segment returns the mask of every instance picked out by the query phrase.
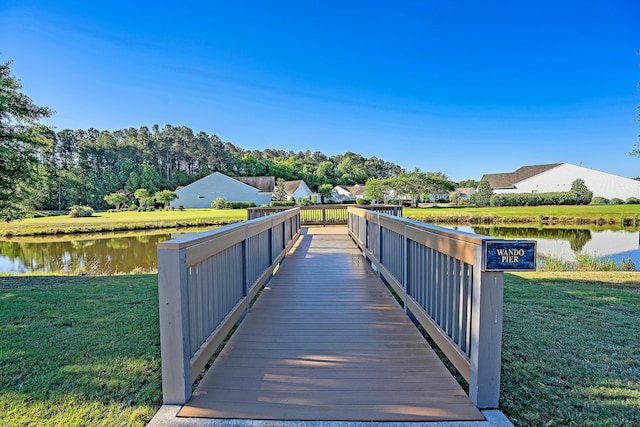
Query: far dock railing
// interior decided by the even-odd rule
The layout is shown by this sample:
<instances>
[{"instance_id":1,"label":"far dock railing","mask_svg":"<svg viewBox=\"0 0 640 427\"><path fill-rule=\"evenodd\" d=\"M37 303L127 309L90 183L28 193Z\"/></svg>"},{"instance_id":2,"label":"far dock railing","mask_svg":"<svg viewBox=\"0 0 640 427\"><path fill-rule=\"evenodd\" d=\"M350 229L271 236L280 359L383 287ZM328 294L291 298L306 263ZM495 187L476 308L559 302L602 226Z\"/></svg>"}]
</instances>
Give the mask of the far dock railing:
<instances>
[{"instance_id":1,"label":"far dock railing","mask_svg":"<svg viewBox=\"0 0 640 427\"><path fill-rule=\"evenodd\" d=\"M469 384L469 396L478 408L498 408L500 389L501 352L503 307L503 272L483 272L484 258L483 244L490 238L445 229L416 221L392 217L360 209L349 208L349 233L385 280L404 301L404 306L425 329Z\"/></svg>"},{"instance_id":2,"label":"far dock railing","mask_svg":"<svg viewBox=\"0 0 640 427\"><path fill-rule=\"evenodd\" d=\"M394 205L316 205L314 206L304 206L300 207L300 217L302 226L313 225L347 225L348 221L348 212L347 210L350 206L395 216L402 217L402 206ZM271 207L260 207L247 209L247 215L249 220L262 217L287 210L292 209L292 207L280 206L275 206Z\"/></svg>"},{"instance_id":3,"label":"far dock railing","mask_svg":"<svg viewBox=\"0 0 640 427\"><path fill-rule=\"evenodd\" d=\"M207 232L158 243L158 271L163 400L165 404L185 404L191 395L192 384L232 328L249 308L249 303L268 279L300 234L300 209L294 208L271 216L235 224Z\"/></svg>"}]
</instances>

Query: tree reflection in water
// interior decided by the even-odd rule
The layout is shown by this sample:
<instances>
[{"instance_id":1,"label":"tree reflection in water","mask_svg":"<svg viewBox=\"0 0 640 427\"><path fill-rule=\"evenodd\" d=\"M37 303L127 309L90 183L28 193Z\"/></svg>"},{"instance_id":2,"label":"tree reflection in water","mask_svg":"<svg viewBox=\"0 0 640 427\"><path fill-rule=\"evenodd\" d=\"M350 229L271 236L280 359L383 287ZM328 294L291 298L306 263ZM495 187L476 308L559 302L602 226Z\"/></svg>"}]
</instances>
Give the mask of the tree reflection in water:
<instances>
[{"instance_id":1,"label":"tree reflection in water","mask_svg":"<svg viewBox=\"0 0 640 427\"><path fill-rule=\"evenodd\" d=\"M592 238L591 230L587 229L532 228L516 227L472 227L475 233L495 237L507 239L544 239L565 240L569 242L571 249L575 252L581 252L584 247Z\"/></svg>"}]
</instances>

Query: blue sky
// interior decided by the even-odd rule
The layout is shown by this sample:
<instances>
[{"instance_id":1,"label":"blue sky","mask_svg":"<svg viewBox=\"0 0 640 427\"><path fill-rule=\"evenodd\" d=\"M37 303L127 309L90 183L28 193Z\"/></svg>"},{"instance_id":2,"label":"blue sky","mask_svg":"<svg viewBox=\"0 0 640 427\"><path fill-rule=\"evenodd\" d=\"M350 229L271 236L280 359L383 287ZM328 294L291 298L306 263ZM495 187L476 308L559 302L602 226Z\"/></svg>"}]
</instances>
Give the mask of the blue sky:
<instances>
[{"instance_id":1,"label":"blue sky","mask_svg":"<svg viewBox=\"0 0 640 427\"><path fill-rule=\"evenodd\" d=\"M233 2L59 1L0 0L0 61L14 60L13 72L23 82L23 91L36 102L58 112L46 122L58 128L112 130L156 124L187 125L195 131L206 131L245 149L275 148L298 151L321 151L330 155L350 151L391 161L409 169L444 172L454 180L479 179L485 173L509 172L523 165L566 162L630 177L640 176L640 159L628 156L640 133L640 124L635 121L640 103L640 54L640 3L636 0L519 2L507 0L483 1L241 1Z\"/></svg>"}]
</instances>

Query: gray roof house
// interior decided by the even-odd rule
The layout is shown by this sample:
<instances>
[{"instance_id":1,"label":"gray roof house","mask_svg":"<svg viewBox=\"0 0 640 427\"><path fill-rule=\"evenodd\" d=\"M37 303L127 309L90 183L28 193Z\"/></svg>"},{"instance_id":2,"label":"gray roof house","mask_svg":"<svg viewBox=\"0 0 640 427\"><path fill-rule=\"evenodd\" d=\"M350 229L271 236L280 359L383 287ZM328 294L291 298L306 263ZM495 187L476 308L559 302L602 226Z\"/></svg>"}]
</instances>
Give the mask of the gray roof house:
<instances>
[{"instance_id":1,"label":"gray roof house","mask_svg":"<svg viewBox=\"0 0 640 427\"><path fill-rule=\"evenodd\" d=\"M588 168L567 163L556 163L540 165L524 166L511 173L485 174L481 180L487 180L493 189L494 193L528 193L561 192L570 191L573 182L577 179L582 179L594 196L600 196L607 199L618 198L625 200L630 197L640 198L640 181Z\"/></svg>"},{"instance_id":2,"label":"gray roof house","mask_svg":"<svg viewBox=\"0 0 640 427\"><path fill-rule=\"evenodd\" d=\"M333 189L331 194L331 198L334 202L339 203L350 202L354 202L358 199L364 198L366 189L366 186L358 184L359 185L351 186L336 185Z\"/></svg>"},{"instance_id":3,"label":"gray roof house","mask_svg":"<svg viewBox=\"0 0 640 427\"><path fill-rule=\"evenodd\" d=\"M290 181L285 181L285 191L287 195L288 199L295 198L293 199L297 200L301 198L305 199L311 199L314 194L308 186L303 180L294 180Z\"/></svg>"},{"instance_id":4,"label":"gray roof house","mask_svg":"<svg viewBox=\"0 0 640 427\"><path fill-rule=\"evenodd\" d=\"M228 201L252 201L258 206L269 203L272 198L272 192L275 185L275 179L272 177L243 177L235 178L229 177L219 172L215 172L207 176L186 186L178 188L176 192L179 198L171 202L171 207L176 208L182 206L185 208L210 208L212 201L219 197L223 198ZM272 179L274 184L269 186ZM250 182L251 184L242 181Z\"/></svg>"}]
</instances>

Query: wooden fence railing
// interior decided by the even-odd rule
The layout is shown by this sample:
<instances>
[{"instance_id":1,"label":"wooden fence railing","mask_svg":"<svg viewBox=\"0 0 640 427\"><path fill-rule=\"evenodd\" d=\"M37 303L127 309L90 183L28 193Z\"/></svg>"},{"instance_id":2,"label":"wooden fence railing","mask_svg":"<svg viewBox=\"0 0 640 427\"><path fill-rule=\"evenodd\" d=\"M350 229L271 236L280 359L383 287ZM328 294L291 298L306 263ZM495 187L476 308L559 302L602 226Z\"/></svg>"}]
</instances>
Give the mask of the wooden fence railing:
<instances>
[{"instance_id":1,"label":"wooden fence railing","mask_svg":"<svg viewBox=\"0 0 640 427\"><path fill-rule=\"evenodd\" d=\"M497 408L500 390L501 351L503 306L503 272L483 272L484 258L483 243L492 239L446 229L411 220L382 215L361 209L349 208L349 233L384 279L404 301L404 307L422 325L448 358L469 383L469 397L480 408Z\"/></svg>"},{"instance_id":2,"label":"wooden fence railing","mask_svg":"<svg viewBox=\"0 0 640 427\"><path fill-rule=\"evenodd\" d=\"M247 310L250 302L264 283L272 276L274 269L280 262L300 234L300 210L297 208L262 218L231 225L211 231L164 242L158 244L158 271L163 400L165 404L184 404L190 398L192 384L220 344Z\"/></svg>"},{"instance_id":3,"label":"wooden fence railing","mask_svg":"<svg viewBox=\"0 0 640 427\"><path fill-rule=\"evenodd\" d=\"M310 225L347 225L348 221L348 210L349 205L318 205L314 206L306 206L300 207L301 225L305 226ZM356 205L351 207L356 207L395 216L402 217L402 206L392 205ZM262 217L287 210L291 209L291 207L258 207L247 209L247 215L249 220Z\"/></svg>"}]
</instances>

